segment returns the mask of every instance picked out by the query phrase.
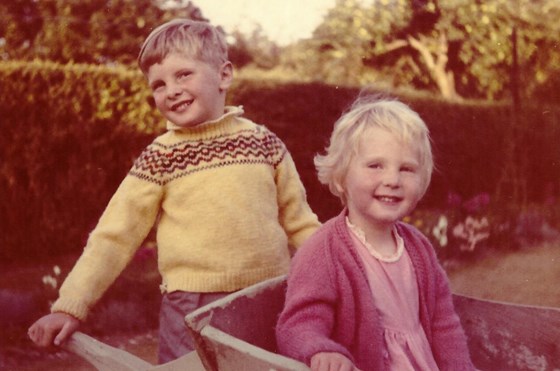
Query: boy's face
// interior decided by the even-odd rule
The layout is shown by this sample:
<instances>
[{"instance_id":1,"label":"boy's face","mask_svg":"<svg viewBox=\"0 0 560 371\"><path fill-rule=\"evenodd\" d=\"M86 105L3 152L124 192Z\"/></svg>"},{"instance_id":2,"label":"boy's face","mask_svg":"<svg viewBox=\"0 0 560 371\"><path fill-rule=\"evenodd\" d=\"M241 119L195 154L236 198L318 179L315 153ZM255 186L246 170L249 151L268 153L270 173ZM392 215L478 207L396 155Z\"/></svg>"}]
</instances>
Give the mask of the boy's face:
<instances>
[{"instance_id":1,"label":"boy's face","mask_svg":"<svg viewBox=\"0 0 560 371\"><path fill-rule=\"evenodd\" d=\"M394 223L409 213L415 206L423 194L423 174L420 164L420 153L417 147L404 142L388 131L380 128L372 128L365 131L358 142L357 152L350 162L343 184L337 185L339 192L343 192L346 198L350 221L365 231L388 231L393 228Z\"/></svg>"},{"instance_id":2,"label":"boy's face","mask_svg":"<svg viewBox=\"0 0 560 371\"><path fill-rule=\"evenodd\" d=\"M152 65L149 69L147 75L148 82L152 91L156 106L166 119L181 127L193 127L207 121L217 119L224 113L225 93L231 84L232 78L232 65L228 61L218 68L210 64L179 53L169 53L162 62Z\"/></svg>"}]
</instances>

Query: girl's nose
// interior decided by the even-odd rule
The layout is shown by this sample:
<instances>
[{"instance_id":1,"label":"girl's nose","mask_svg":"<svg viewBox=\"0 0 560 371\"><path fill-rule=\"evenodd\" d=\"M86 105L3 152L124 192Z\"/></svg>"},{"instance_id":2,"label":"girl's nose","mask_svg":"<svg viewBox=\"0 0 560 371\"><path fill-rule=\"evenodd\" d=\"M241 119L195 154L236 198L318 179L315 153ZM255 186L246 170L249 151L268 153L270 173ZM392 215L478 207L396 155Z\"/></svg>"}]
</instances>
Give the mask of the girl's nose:
<instances>
[{"instance_id":1,"label":"girl's nose","mask_svg":"<svg viewBox=\"0 0 560 371\"><path fill-rule=\"evenodd\" d=\"M398 187L400 183L400 172L396 170L387 169L387 170L383 172L383 185L393 188Z\"/></svg>"}]
</instances>

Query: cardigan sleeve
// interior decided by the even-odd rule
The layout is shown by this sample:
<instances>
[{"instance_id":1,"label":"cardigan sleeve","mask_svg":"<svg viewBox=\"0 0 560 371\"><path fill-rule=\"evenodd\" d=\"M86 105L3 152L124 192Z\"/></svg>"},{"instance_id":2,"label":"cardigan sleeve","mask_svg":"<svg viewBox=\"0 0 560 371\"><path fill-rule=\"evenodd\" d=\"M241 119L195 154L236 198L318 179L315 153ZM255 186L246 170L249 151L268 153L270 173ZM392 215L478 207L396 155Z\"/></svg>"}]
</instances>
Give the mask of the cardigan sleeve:
<instances>
[{"instance_id":1,"label":"cardigan sleeve","mask_svg":"<svg viewBox=\"0 0 560 371\"><path fill-rule=\"evenodd\" d=\"M432 352L440 370L463 371L475 369L471 361L465 335L459 318L455 311L448 279L446 273L440 265L432 245L425 236L410 226L404 227L410 233L414 243L423 250L422 255L426 257L424 268L416 273L422 276L418 282L424 282L424 289L426 293L427 306L431 308L427 333L431 340Z\"/></svg>"},{"instance_id":2,"label":"cardigan sleeve","mask_svg":"<svg viewBox=\"0 0 560 371\"><path fill-rule=\"evenodd\" d=\"M129 174L123 181L105 209L96 227L90 235L86 246L82 254L60 288L59 297L51 308L51 312L64 312L84 321L90 309L99 299L131 260L135 252L146 237L155 222L159 210L162 193L161 186L138 178Z\"/></svg>"},{"instance_id":3,"label":"cardigan sleeve","mask_svg":"<svg viewBox=\"0 0 560 371\"><path fill-rule=\"evenodd\" d=\"M312 356L321 352L336 352L342 354L353 361L351 353L344 347L331 339L331 334L335 325L335 314L337 303L337 290L332 278L332 273L327 260L320 245L316 234L308 240L302 248L297 251L292 262L288 279L285 305L277 323L276 332L278 349L282 354L309 364Z\"/></svg>"},{"instance_id":4,"label":"cardigan sleeve","mask_svg":"<svg viewBox=\"0 0 560 371\"><path fill-rule=\"evenodd\" d=\"M279 220L288 237L289 244L297 248L309 237L315 232L320 225L317 217L311 209L307 201L306 193L291 155L286 151L284 157L278 165L276 169L277 200L279 209Z\"/></svg>"},{"instance_id":5,"label":"cardigan sleeve","mask_svg":"<svg viewBox=\"0 0 560 371\"><path fill-rule=\"evenodd\" d=\"M432 328L432 346L434 357L438 364L440 370L475 370L474 366L471 361L468 347L465 335L459 318L455 311L452 299L452 296L446 274L436 261L434 269L436 277L436 299L431 328Z\"/></svg>"}]
</instances>

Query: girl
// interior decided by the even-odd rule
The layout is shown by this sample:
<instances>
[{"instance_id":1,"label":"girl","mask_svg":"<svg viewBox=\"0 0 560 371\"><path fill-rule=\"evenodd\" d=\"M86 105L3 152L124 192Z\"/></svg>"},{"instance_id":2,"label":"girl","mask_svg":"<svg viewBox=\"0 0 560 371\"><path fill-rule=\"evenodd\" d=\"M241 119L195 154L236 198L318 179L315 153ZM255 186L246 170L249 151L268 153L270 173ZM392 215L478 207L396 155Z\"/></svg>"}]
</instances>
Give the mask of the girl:
<instances>
[{"instance_id":1,"label":"girl","mask_svg":"<svg viewBox=\"0 0 560 371\"><path fill-rule=\"evenodd\" d=\"M470 359L465 336L453 307L452 298L447 279L428 240L416 228L398 221L412 211L427 189L430 181L433 165L428 129L420 117L406 105L395 100L378 100L373 97L362 97L336 123L326 155L314 158L320 181L328 186L333 194L339 197L345 207L340 214L323 225L296 253L289 273L285 307L280 316L276 331L280 353L307 363L314 370L474 370Z\"/></svg>"}]
</instances>

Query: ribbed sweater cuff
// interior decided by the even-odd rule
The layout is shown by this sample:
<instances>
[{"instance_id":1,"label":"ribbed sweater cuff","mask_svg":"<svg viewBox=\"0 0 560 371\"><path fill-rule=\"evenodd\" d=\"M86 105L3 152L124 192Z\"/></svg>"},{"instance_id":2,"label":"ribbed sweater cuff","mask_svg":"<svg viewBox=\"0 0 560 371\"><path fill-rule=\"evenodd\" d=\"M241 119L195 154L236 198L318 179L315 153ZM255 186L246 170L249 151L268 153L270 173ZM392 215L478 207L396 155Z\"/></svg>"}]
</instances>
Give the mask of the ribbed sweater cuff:
<instances>
[{"instance_id":1,"label":"ribbed sweater cuff","mask_svg":"<svg viewBox=\"0 0 560 371\"><path fill-rule=\"evenodd\" d=\"M76 300L59 298L51 307L51 313L62 312L70 315L84 322L89 312L89 307L80 302Z\"/></svg>"}]
</instances>

